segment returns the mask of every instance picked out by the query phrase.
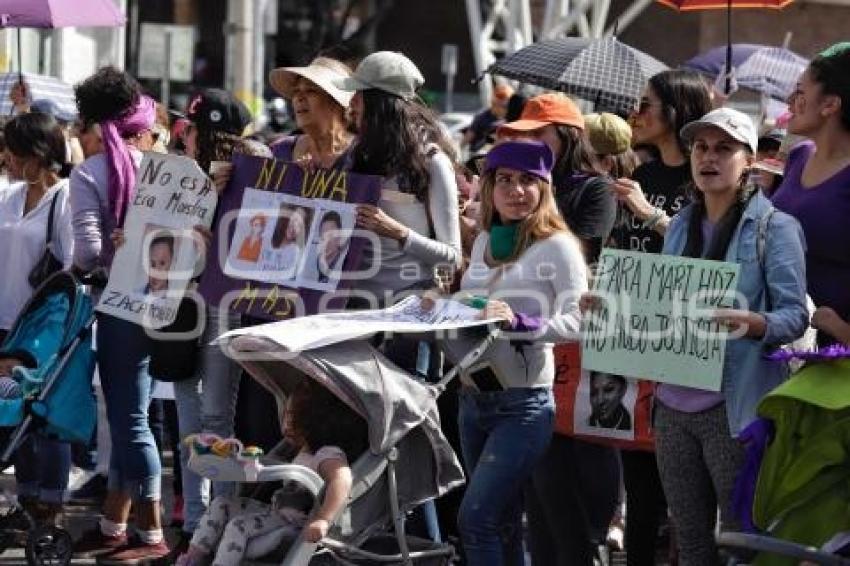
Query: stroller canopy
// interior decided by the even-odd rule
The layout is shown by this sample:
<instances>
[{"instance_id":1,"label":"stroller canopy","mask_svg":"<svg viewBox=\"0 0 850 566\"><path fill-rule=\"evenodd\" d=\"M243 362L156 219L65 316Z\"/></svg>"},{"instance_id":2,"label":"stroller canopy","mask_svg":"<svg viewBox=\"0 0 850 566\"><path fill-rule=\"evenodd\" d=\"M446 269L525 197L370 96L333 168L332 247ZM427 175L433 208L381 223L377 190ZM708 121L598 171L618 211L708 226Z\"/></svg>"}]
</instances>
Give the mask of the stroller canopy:
<instances>
[{"instance_id":1,"label":"stroller canopy","mask_svg":"<svg viewBox=\"0 0 850 566\"><path fill-rule=\"evenodd\" d=\"M275 395L279 402L292 391L300 379L308 376L324 386L364 418L368 423L370 451L376 455L385 455L392 447L398 450L397 462L400 504L404 507L411 507L423 501L439 496L463 482L463 472L457 457L441 431L436 402L438 389L415 379L391 362L369 343L361 340L340 343L294 354L286 352L268 339L250 336L241 336L229 341L230 353L250 374ZM427 438L427 442L410 441L413 436Z\"/></svg>"}]
</instances>

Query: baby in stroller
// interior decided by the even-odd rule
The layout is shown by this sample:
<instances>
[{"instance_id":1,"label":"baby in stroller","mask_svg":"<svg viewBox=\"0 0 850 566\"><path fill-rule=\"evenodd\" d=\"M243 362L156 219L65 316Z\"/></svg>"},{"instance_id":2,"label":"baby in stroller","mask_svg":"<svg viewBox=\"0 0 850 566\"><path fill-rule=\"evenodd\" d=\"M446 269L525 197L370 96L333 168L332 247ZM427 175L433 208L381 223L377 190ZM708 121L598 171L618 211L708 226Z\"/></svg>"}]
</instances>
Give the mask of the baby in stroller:
<instances>
[{"instance_id":1,"label":"baby in stroller","mask_svg":"<svg viewBox=\"0 0 850 566\"><path fill-rule=\"evenodd\" d=\"M306 516L313 506L313 496L305 490L293 489L287 483L275 493L269 505L247 497L218 497L213 501L194 534L189 549L176 563L181 566L197 566L208 563L211 555L215 566L238 565L244 557L253 558L270 552L288 534L303 528L306 541L317 542L326 535L333 519L346 504L352 482L350 464L368 448L368 433L366 421L330 392L310 379L303 379L288 398L281 420L285 439L297 453L292 462L310 468L319 474L325 482L324 500L312 517ZM251 540L271 532L279 532L280 536L271 548L251 548Z\"/></svg>"}]
</instances>

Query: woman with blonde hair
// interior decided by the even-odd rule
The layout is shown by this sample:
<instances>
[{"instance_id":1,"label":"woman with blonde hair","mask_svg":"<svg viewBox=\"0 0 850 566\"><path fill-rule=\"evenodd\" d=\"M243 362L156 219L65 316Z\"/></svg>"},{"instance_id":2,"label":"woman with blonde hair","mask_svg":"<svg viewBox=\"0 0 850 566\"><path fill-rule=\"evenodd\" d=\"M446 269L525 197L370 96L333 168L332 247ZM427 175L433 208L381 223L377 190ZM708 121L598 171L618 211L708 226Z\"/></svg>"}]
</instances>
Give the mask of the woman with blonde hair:
<instances>
[{"instance_id":1,"label":"woman with blonde hair","mask_svg":"<svg viewBox=\"0 0 850 566\"><path fill-rule=\"evenodd\" d=\"M551 184L554 155L545 143L538 141L508 141L494 147L488 154L481 186L481 218L483 230L474 243L468 268L462 280L461 289L486 298L481 317L500 320L509 334L496 342L480 362L462 375L459 422L462 451L469 479L457 521L468 565L481 565L522 564L522 490L549 443L554 425L554 403L552 393L554 374L553 343L577 339L579 320L578 298L587 288L587 269L578 241L568 230L557 209ZM455 359L467 352L471 344L463 338L445 342L443 347Z\"/></svg>"}]
</instances>

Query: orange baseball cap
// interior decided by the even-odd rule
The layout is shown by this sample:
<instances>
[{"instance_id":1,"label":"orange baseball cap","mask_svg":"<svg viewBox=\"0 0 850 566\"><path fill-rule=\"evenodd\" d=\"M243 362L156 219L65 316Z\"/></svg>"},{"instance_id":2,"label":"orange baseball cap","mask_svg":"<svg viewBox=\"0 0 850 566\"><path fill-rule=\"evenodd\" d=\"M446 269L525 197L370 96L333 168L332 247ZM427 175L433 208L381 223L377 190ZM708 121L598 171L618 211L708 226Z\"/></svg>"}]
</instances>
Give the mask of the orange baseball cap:
<instances>
[{"instance_id":1,"label":"orange baseball cap","mask_svg":"<svg viewBox=\"0 0 850 566\"><path fill-rule=\"evenodd\" d=\"M533 97L526 102L519 120L502 125L498 130L498 134L505 134L514 131L530 131L539 129L551 124L572 126L584 130L585 126L584 117L578 107L568 96L558 93L548 93Z\"/></svg>"}]
</instances>

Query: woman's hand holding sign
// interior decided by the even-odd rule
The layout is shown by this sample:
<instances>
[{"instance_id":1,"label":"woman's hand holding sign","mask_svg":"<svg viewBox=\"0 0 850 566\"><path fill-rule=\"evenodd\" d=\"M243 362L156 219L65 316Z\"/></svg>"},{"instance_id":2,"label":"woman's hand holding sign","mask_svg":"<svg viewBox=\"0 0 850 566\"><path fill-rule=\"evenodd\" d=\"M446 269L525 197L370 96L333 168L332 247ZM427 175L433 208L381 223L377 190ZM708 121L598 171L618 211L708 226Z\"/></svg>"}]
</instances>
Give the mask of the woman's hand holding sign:
<instances>
[{"instance_id":1,"label":"woman's hand holding sign","mask_svg":"<svg viewBox=\"0 0 850 566\"><path fill-rule=\"evenodd\" d=\"M765 336L767 322L765 318L762 314L740 309L717 309L712 318L721 325L726 327L730 333L736 336L759 339Z\"/></svg>"},{"instance_id":2,"label":"woman's hand holding sign","mask_svg":"<svg viewBox=\"0 0 850 566\"><path fill-rule=\"evenodd\" d=\"M383 210L378 207L373 205L364 204L357 206L356 226L361 228L370 230L381 236L387 237L403 243L408 235L410 229L400 223L386 214Z\"/></svg>"}]
</instances>

